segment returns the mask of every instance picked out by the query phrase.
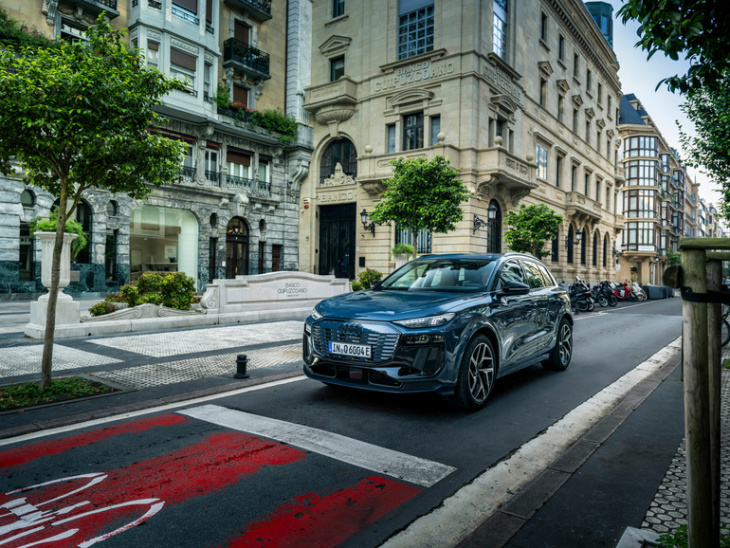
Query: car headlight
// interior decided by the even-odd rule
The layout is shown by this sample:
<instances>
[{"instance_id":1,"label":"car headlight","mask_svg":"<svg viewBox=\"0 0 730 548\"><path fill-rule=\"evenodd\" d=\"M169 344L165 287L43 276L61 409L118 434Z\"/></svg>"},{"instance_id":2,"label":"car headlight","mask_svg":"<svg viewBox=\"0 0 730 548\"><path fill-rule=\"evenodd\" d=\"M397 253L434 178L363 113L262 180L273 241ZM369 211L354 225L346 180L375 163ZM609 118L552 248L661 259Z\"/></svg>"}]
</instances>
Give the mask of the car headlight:
<instances>
[{"instance_id":1,"label":"car headlight","mask_svg":"<svg viewBox=\"0 0 730 548\"><path fill-rule=\"evenodd\" d=\"M414 329L415 328L419 328L438 327L444 325L450 321L455 317L455 313L448 313L435 316L431 316L420 318L411 319L396 321L392 322L403 327Z\"/></svg>"},{"instance_id":2,"label":"car headlight","mask_svg":"<svg viewBox=\"0 0 730 548\"><path fill-rule=\"evenodd\" d=\"M322 318L323 316L315 309L317 308L313 308L311 313L311 317L313 321L315 321Z\"/></svg>"}]
</instances>

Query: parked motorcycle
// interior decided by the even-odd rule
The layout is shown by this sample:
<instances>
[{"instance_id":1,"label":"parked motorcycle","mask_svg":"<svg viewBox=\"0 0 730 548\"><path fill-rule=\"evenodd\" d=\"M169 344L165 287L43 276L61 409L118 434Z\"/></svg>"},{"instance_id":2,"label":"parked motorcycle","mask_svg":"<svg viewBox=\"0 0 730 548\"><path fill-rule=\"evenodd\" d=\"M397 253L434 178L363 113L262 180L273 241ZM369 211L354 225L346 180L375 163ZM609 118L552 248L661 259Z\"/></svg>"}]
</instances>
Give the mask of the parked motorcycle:
<instances>
[{"instance_id":1,"label":"parked motorcycle","mask_svg":"<svg viewBox=\"0 0 730 548\"><path fill-rule=\"evenodd\" d=\"M592 291L583 280L577 279L575 283L569 286L569 293L572 309L582 312L591 311L594 309L595 305L592 295Z\"/></svg>"},{"instance_id":2,"label":"parked motorcycle","mask_svg":"<svg viewBox=\"0 0 730 548\"><path fill-rule=\"evenodd\" d=\"M648 297L646 293L641 287L638 283L634 282L632 284L632 289L636 295L638 301L640 302L646 300L647 300Z\"/></svg>"},{"instance_id":3,"label":"parked motorcycle","mask_svg":"<svg viewBox=\"0 0 730 548\"><path fill-rule=\"evenodd\" d=\"M607 303L609 307L613 307L617 306L618 300L614 293L613 288L611 284L607 279L599 284L599 288L600 292L606 299Z\"/></svg>"},{"instance_id":4,"label":"parked motorcycle","mask_svg":"<svg viewBox=\"0 0 730 548\"><path fill-rule=\"evenodd\" d=\"M615 296L618 300L629 301L637 301L637 295L633 290L631 286L626 283L618 283L614 285L613 292Z\"/></svg>"},{"instance_id":5,"label":"parked motorcycle","mask_svg":"<svg viewBox=\"0 0 730 548\"><path fill-rule=\"evenodd\" d=\"M602 307L608 306L608 300L606 296L602 293L600 285L597 285L592 288L592 296L595 302Z\"/></svg>"}]
</instances>

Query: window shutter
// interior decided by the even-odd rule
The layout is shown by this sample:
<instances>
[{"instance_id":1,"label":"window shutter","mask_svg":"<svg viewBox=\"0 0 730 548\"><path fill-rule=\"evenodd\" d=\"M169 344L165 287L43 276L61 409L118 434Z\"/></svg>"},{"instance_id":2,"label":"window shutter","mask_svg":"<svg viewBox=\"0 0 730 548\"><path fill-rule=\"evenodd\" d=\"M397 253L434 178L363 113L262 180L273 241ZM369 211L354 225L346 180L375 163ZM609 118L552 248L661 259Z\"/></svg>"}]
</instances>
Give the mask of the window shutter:
<instances>
[{"instance_id":1,"label":"window shutter","mask_svg":"<svg viewBox=\"0 0 730 548\"><path fill-rule=\"evenodd\" d=\"M233 163L246 166L250 166L251 162L250 155L243 151L229 147L227 151L227 162Z\"/></svg>"},{"instance_id":2,"label":"window shutter","mask_svg":"<svg viewBox=\"0 0 730 548\"><path fill-rule=\"evenodd\" d=\"M235 85L233 87L233 101L238 102L245 105L248 105L248 89Z\"/></svg>"},{"instance_id":3,"label":"window shutter","mask_svg":"<svg viewBox=\"0 0 730 548\"><path fill-rule=\"evenodd\" d=\"M197 7L197 0L173 0L172 3L184 9L197 15L198 12Z\"/></svg>"},{"instance_id":4,"label":"window shutter","mask_svg":"<svg viewBox=\"0 0 730 548\"><path fill-rule=\"evenodd\" d=\"M197 57L183 52L180 50L171 47L170 54L170 60L172 64L177 65L192 71L196 71Z\"/></svg>"}]
</instances>

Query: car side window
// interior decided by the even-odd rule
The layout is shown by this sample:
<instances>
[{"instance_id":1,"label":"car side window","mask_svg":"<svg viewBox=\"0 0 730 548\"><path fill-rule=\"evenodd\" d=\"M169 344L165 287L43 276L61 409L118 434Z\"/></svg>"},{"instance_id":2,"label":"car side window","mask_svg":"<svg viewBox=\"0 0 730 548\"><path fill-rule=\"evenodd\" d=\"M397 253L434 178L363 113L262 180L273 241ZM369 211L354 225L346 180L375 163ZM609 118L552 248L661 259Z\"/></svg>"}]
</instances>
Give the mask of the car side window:
<instances>
[{"instance_id":1,"label":"car side window","mask_svg":"<svg viewBox=\"0 0 730 548\"><path fill-rule=\"evenodd\" d=\"M525 283L524 275L521 266L517 261L509 261L503 266L498 279L497 290L501 290L507 282L514 282Z\"/></svg>"},{"instance_id":2,"label":"car side window","mask_svg":"<svg viewBox=\"0 0 730 548\"><path fill-rule=\"evenodd\" d=\"M541 273L536 263L534 263L531 261L524 261L523 263L527 277L528 284L531 289L539 289L544 287L544 281Z\"/></svg>"},{"instance_id":3,"label":"car side window","mask_svg":"<svg viewBox=\"0 0 730 548\"><path fill-rule=\"evenodd\" d=\"M552 287L558 284L557 283L548 269L543 264L537 263L537 267L538 267L541 273L546 287Z\"/></svg>"}]
</instances>

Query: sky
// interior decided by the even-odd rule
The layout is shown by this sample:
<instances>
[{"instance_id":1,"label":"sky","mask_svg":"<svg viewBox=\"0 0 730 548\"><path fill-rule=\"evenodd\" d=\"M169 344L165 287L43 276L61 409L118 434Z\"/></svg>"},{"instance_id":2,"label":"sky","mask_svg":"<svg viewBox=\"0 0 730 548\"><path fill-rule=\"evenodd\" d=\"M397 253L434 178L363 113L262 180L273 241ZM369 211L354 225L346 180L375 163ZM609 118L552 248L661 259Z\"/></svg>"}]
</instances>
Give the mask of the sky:
<instances>
[{"instance_id":1,"label":"sky","mask_svg":"<svg viewBox=\"0 0 730 548\"><path fill-rule=\"evenodd\" d=\"M661 79L674 75L686 73L689 63L683 60L674 61L658 52L647 62L647 52L635 46L639 38L637 34L638 22L628 21L625 26L615 14L624 2L620 0L605 0L614 7L614 41L613 48L620 65L619 76L624 94L635 94L659 129L668 144L680 151L680 158L684 156L676 122L679 121L684 132L693 135L694 126L680 109L683 99L679 93L674 94L668 91L665 84L655 91L656 86ZM708 203L718 203L720 196L717 191L719 187L700 171L689 168L689 174L693 180L701 184L699 194Z\"/></svg>"}]
</instances>

